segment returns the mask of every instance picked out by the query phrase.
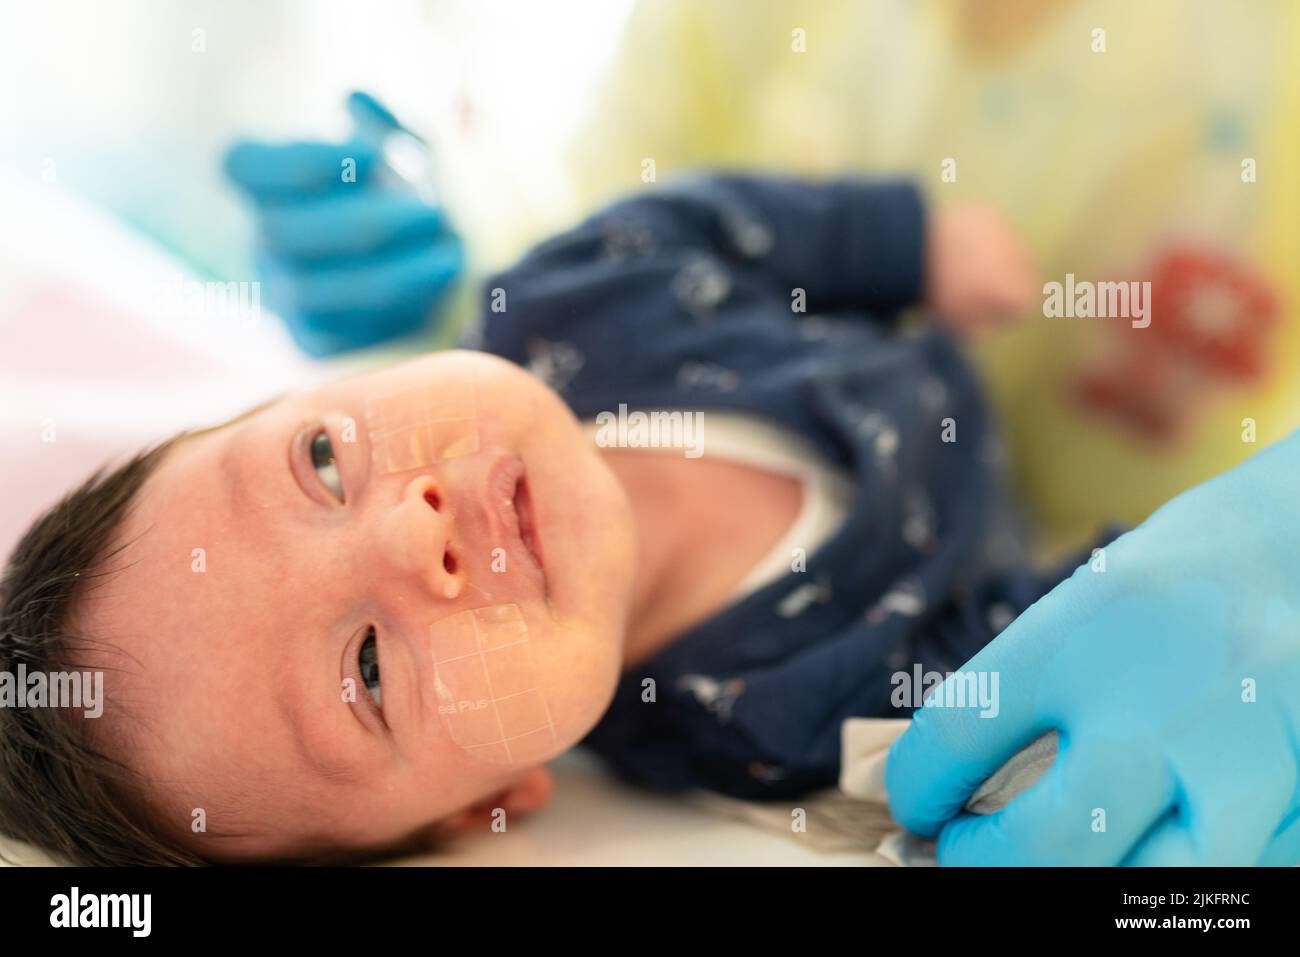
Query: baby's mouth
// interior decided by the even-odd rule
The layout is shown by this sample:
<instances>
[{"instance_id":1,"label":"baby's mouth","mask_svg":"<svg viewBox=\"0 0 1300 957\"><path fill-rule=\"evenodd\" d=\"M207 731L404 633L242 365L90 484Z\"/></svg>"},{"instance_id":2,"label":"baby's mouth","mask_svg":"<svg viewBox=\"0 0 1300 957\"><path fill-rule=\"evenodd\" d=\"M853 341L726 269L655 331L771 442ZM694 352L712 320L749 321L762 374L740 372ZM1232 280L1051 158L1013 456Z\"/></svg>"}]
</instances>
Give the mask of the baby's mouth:
<instances>
[{"instance_id":1,"label":"baby's mouth","mask_svg":"<svg viewBox=\"0 0 1300 957\"><path fill-rule=\"evenodd\" d=\"M543 558L543 550L534 505L523 462L516 455L505 455L492 468L489 479L489 487L495 491L496 511L504 531L518 547L509 550L519 556L525 567L544 589L546 579Z\"/></svg>"}]
</instances>

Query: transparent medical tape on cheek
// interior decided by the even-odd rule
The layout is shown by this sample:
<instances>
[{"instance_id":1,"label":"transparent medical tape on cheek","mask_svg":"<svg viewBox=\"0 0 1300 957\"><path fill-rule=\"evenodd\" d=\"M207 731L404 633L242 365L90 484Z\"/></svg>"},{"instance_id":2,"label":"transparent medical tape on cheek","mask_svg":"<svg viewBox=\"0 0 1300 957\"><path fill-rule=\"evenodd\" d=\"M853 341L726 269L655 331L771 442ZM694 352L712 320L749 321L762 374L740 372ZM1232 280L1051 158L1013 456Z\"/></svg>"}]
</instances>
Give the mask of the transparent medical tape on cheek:
<instances>
[{"instance_id":1,"label":"transparent medical tape on cheek","mask_svg":"<svg viewBox=\"0 0 1300 957\"><path fill-rule=\"evenodd\" d=\"M480 450L475 386L472 376L442 382L436 387L424 387L370 398L365 409L373 465L380 475L427 467L455 457L471 454Z\"/></svg>"},{"instance_id":2,"label":"transparent medical tape on cheek","mask_svg":"<svg viewBox=\"0 0 1300 957\"><path fill-rule=\"evenodd\" d=\"M527 625L517 605L511 603L469 610L435 622L430 626L438 715L453 742L473 756L487 762L511 766L539 763L553 757L557 749L557 737L541 682L541 674L534 661Z\"/></svg>"}]
</instances>

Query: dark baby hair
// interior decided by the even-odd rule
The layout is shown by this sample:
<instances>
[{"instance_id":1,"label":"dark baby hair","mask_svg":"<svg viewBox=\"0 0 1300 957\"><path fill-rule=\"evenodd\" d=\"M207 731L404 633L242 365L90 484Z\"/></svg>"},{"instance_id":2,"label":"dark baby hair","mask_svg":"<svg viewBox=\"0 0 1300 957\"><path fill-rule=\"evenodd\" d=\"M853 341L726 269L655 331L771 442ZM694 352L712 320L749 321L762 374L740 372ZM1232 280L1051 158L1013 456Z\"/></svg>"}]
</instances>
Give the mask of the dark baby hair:
<instances>
[{"instance_id":1,"label":"dark baby hair","mask_svg":"<svg viewBox=\"0 0 1300 957\"><path fill-rule=\"evenodd\" d=\"M135 796L142 792L130 769L93 747L81 711L50 707L0 707L0 833L29 843L66 862L89 865L190 865L204 863L200 857L146 824ZM28 673L76 671L95 641L69 632L73 607L114 571L109 545L144 483L182 434L142 451L112 470L101 468L37 519L15 548L0 584L0 670L14 675L22 665Z\"/></svg>"}]
</instances>

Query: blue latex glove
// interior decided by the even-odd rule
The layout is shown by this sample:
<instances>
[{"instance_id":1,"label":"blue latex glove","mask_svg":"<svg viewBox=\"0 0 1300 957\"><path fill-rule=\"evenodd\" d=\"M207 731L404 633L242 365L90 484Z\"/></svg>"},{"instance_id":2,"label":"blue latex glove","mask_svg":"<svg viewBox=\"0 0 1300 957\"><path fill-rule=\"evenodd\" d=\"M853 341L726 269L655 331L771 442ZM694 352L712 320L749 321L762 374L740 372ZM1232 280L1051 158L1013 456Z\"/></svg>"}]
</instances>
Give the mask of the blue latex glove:
<instances>
[{"instance_id":1,"label":"blue latex glove","mask_svg":"<svg viewBox=\"0 0 1300 957\"><path fill-rule=\"evenodd\" d=\"M982 719L977 708L923 707L890 752L885 780L895 818L911 831L937 839L942 864L1237 865L1300 863L1300 795L1297 791L1300 723L1300 431L1234 469L1175 498L1104 550L1105 572L1095 571L1096 558L1034 605L961 670L999 672L1000 711ZM1018 750L1052 727L1060 731L1061 749L1050 771L1001 811L983 818L960 811L978 785Z\"/></svg>"},{"instance_id":2,"label":"blue latex glove","mask_svg":"<svg viewBox=\"0 0 1300 957\"><path fill-rule=\"evenodd\" d=\"M440 209L412 187L400 183L384 159L384 146L373 123L358 124L361 135L345 143L301 142L274 144L240 140L226 155L226 173L252 199L257 229L256 263L267 304L283 316L296 342L309 354L323 356L401 336L425 326L463 268L463 247ZM354 94L348 104L355 118L366 105L373 116L383 109L363 94ZM345 161L355 160L355 181L345 174Z\"/></svg>"}]
</instances>

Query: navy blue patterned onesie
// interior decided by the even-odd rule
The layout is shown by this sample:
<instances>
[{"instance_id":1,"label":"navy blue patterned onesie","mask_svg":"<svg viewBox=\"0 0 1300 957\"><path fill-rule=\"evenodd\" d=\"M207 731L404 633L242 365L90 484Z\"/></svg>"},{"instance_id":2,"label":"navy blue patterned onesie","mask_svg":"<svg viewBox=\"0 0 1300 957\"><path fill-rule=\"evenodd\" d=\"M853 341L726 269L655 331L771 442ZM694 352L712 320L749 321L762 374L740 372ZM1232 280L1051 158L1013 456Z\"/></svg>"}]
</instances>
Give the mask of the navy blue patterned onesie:
<instances>
[{"instance_id":1,"label":"navy blue patterned onesie","mask_svg":"<svg viewBox=\"0 0 1300 957\"><path fill-rule=\"evenodd\" d=\"M559 392L580 419L620 408L704 410L748 412L803 436L853 477L857 495L844 525L796 571L751 593L623 675L609 712L583 742L629 781L662 790L704 787L741 798L786 798L835 783L839 770L840 724L849 716L907 716L889 702L896 671L953 671L1074 566L1044 575L1025 564L1000 568L991 551L999 530L990 518L1001 484L999 447L979 383L947 334L935 328L900 329L899 312L919 301L923 280L925 217L920 195L911 184L850 179L816 182L742 175L713 175L647 188L535 248L515 266L488 279L482 325L466 342L529 367ZM644 679L654 678L655 701L642 701Z\"/></svg>"}]
</instances>

